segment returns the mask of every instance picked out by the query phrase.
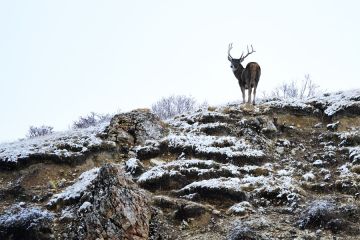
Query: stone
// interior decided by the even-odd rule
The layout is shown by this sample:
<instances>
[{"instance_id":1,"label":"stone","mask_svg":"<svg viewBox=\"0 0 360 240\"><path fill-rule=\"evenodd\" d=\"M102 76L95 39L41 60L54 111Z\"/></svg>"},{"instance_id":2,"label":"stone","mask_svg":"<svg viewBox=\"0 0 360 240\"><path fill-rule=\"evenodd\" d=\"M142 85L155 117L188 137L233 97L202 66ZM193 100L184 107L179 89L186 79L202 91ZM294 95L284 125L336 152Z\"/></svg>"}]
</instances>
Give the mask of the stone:
<instances>
[{"instance_id":1,"label":"stone","mask_svg":"<svg viewBox=\"0 0 360 240\"><path fill-rule=\"evenodd\" d=\"M146 140L157 140L164 136L167 130L165 126L159 118L147 109L138 109L127 113L123 113L115 115L112 119L109 126L105 129L104 134L104 139L110 139L118 144L124 145L128 147L135 145L139 145L144 144Z\"/></svg>"},{"instance_id":2,"label":"stone","mask_svg":"<svg viewBox=\"0 0 360 240\"><path fill-rule=\"evenodd\" d=\"M15 204L7 210L0 215L0 239L49 239L52 232L52 223L54 218L53 214L44 209L38 208L40 207L30 206L26 207Z\"/></svg>"},{"instance_id":3,"label":"stone","mask_svg":"<svg viewBox=\"0 0 360 240\"><path fill-rule=\"evenodd\" d=\"M74 217L70 212L77 212L74 219L63 229L62 234L66 233L70 239L148 239L149 235L149 224L151 216L151 210L149 204L149 200L144 191L138 188L126 175L120 165L110 164L106 164L99 169L97 175L85 189L80 199L76 204L69 202L67 207L68 215Z\"/></svg>"}]
</instances>

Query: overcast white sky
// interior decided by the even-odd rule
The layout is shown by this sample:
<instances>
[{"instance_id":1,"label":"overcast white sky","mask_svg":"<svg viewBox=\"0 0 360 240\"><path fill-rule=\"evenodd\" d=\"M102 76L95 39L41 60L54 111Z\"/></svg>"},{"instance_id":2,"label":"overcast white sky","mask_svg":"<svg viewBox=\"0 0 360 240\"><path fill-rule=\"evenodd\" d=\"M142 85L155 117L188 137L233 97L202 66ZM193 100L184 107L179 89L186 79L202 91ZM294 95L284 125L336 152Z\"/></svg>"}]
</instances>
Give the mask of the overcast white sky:
<instances>
[{"instance_id":1,"label":"overcast white sky","mask_svg":"<svg viewBox=\"0 0 360 240\"><path fill-rule=\"evenodd\" d=\"M216 104L240 99L240 89L227 60L228 42L234 42L233 57L239 56L248 44L252 44L257 52L248 57L246 61L257 61L262 69L258 92L270 89L284 81L301 80L306 73L310 73L312 79L324 89L331 91L355 88L359 88L360 70L360 1L310 1L275 1L238 1L183 0L173 1L119 1L78 1L74 0L66 1L27 1L0 1L0 141L13 140L25 136L30 125L52 125L57 130L66 130L73 120L92 111L103 113L115 112L120 109L124 111L142 107L147 107L163 96L174 94L190 94L198 100Z\"/></svg>"}]
</instances>

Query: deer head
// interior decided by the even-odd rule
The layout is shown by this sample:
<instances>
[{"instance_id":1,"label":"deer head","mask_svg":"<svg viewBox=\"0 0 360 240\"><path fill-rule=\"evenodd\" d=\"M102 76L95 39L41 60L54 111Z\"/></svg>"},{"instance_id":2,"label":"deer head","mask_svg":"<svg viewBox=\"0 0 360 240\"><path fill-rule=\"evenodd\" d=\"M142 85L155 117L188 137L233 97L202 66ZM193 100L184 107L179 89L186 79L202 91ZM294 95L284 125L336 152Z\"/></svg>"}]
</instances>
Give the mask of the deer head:
<instances>
[{"instance_id":1,"label":"deer head","mask_svg":"<svg viewBox=\"0 0 360 240\"><path fill-rule=\"evenodd\" d=\"M233 71L236 71L240 69L241 69L242 71L243 67L241 64L244 60L247 57L251 54L255 52L252 45L251 46L251 50L250 52L248 45L247 48L247 53L244 57L244 52L242 52L242 54L240 58L238 59L232 57L230 53L230 52L233 47L232 48L232 43L230 43L228 49L228 59L231 63L230 67L231 67Z\"/></svg>"}]
</instances>

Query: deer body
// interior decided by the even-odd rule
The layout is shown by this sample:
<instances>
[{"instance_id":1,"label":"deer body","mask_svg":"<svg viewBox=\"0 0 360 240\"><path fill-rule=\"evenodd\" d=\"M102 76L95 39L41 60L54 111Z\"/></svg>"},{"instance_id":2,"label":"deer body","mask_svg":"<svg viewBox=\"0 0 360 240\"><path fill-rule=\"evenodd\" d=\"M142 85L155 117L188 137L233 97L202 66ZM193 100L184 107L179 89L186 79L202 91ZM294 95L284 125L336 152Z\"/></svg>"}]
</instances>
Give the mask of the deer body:
<instances>
[{"instance_id":1,"label":"deer body","mask_svg":"<svg viewBox=\"0 0 360 240\"><path fill-rule=\"evenodd\" d=\"M232 44L229 45L228 55L228 59L231 63L231 67L235 76L238 80L239 84L242 94L243 99L243 103L245 103L245 91L247 88L248 92L248 102L250 105L251 101L251 97L252 89L254 89L253 94L253 100L252 102L254 106L255 104L256 90L260 77L261 73L261 69L258 63L254 62L251 62L246 65L246 68L243 67L241 63L247 56L254 52L253 47L251 53L248 48L248 52L247 55L243 56L243 53L239 59L232 58L230 54L230 50L232 49Z\"/></svg>"}]
</instances>

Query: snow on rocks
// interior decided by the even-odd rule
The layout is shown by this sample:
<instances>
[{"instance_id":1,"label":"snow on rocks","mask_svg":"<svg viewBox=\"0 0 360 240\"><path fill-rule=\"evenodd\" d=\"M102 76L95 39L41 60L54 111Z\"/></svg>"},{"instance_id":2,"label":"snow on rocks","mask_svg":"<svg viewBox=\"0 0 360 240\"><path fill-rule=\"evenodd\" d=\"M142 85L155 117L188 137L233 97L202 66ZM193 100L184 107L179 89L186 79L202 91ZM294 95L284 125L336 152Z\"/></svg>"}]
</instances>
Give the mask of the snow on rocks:
<instances>
[{"instance_id":1,"label":"snow on rocks","mask_svg":"<svg viewBox=\"0 0 360 240\"><path fill-rule=\"evenodd\" d=\"M144 144L145 145L139 145L134 147L133 150L136 154L137 158L138 158L141 160L152 158L157 156L163 152L163 146L161 146L160 142L153 140L146 140Z\"/></svg>"},{"instance_id":2,"label":"snow on rocks","mask_svg":"<svg viewBox=\"0 0 360 240\"><path fill-rule=\"evenodd\" d=\"M192 159L190 160L180 160L174 161L156 166L141 175L138 180L137 183L144 187L150 188L179 187L183 186L190 183L192 181L202 179L207 179L213 177L218 177L222 176L226 177L233 176L240 176L239 168L231 164L221 164L216 162L212 160L202 160Z\"/></svg>"},{"instance_id":3,"label":"snow on rocks","mask_svg":"<svg viewBox=\"0 0 360 240\"><path fill-rule=\"evenodd\" d=\"M327 93L302 100L298 99L271 99L263 101L263 106L267 106L269 109L274 110L280 113L290 113L296 115L308 115L313 113L318 114L322 111L327 117L332 117L336 115L347 115L351 116L360 114L360 88L355 90L345 91L341 91L334 93Z\"/></svg>"},{"instance_id":4,"label":"snow on rocks","mask_svg":"<svg viewBox=\"0 0 360 240\"><path fill-rule=\"evenodd\" d=\"M98 175L99 171L99 168L95 168L81 174L79 177L77 182L76 182L72 185L68 187L62 192L53 196L53 198L49 201L48 206L51 207L61 204L68 204L76 201L81 198L81 197L90 184L91 185L94 180Z\"/></svg>"},{"instance_id":5,"label":"snow on rocks","mask_svg":"<svg viewBox=\"0 0 360 240\"><path fill-rule=\"evenodd\" d=\"M356 174L356 167L354 168L353 164L349 163L346 163L337 168L338 178L335 182L335 186L339 191L344 192L351 194L357 194L360 186L360 174Z\"/></svg>"},{"instance_id":6,"label":"snow on rocks","mask_svg":"<svg viewBox=\"0 0 360 240\"><path fill-rule=\"evenodd\" d=\"M48 159L61 162L66 160L73 161L78 158L80 158L93 151L104 149L112 149L115 147L115 143L111 141L105 141L98 137L100 136L108 123L102 123L97 126L81 129L76 129L63 132L57 132L47 135L34 138L26 139L15 142L0 144L0 166L4 168L12 168L17 166L35 160Z\"/></svg>"},{"instance_id":7,"label":"snow on rocks","mask_svg":"<svg viewBox=\"0 0 360 240\"><path fill-rule=\"evenodd\" d=\"M340 122L338 120L337 122L328 124L326 126L327 129L331 131L336 131L338 129L339 125Z\"/></svg>"},{"instance_id":8,"label":"snow on rocks","mask_svg":"<svg viewBox=\"0 0 360 240\"><path fill-rule=\"evenodd\" d=\"M307 182L314 181L316 178L313 172L309 171L311 172L308 172L303 175L302 174L302 179Z\"/></svg>"},{"instance_id":9,"label":"snow on rocks","mask_svg":"<svg viewBox=\"0 0 360 240\"><path fill-rule=\"evenodd\" d=\"M311 104L317 108L322 109L326 115L330 117L341 114L352 115L360 115L360 89L355 89L357 90L341 91L334 93L326 93L322 95L311 98L306 101L307 104Z\"/></svg>"},{"instance_id":10,"label":"snow on rocks","mask_svg":"<svg viewBox=\"0 0 360 240\"><path fill-rule=\"evenodd\" d=\"M356 146L358 147L351 147L347 148L349 149L349 157L352 162L353 163L355 164L359 164L360 162L360 146Z\"/></svg>"},{"instance_id":11,"label":"snow on rocks","mask_svg":"<svg viewBox=\"0 0 360 240\"><path fill-rule=\"evenodd\" d=\"M0 215L0 239L49 239L52 231L51 226L53 219L53 214L45 210L35 206L26 206L19 204L15 204L8 209Z\"/></svg>"},{"instance_id":12,"label":"snow on rocks","mask_svg":"<svg viewBox=\"0 0 360 240\"><path fill-rule=\"evenodd\" d=\"M170 134L165 140L168 144L169 150L173 152L186 152L191 153L198 157L210 158L218 160L227 161L232 161L236 164L242 164L242 161L258 161L262 160L266 156L262 150L254 149L243 140L235 137L226 136L220 137L211 136L203 135L182 134L178 135Z\"/></svg>"},{"instance_id":13,"label":"snow on rocks","mask_svg":"<svg viewBox=\"0 0 360 240\"><path fill-rule=\"evenodd\" d=\"M222 177L218 178L194 182L175 192L178 195L190 194L196 192L200 194L204 198L216 198L214 199L228 198L237 201L242 201L247 199L246 193L242 189L240 185L243 182L238 178L228 178Z\"/></svg>"},{"instance_id":14,"label":"snow on rocks","mask_svg":"<svg viewBox=\"0 0 360 240\"><path fill-rule=\"evenodd\" d=\"M284 203L293 204L297 202L300 197L298 187L295 183L292 177L286 176L276 176L272 175L268 176L252 176L248 175L241 178L226 178L224 177L211 179L194 182L177 191L175 191L177 195L180 195L196 193L200 194L202 198L207 198L211 197L218 198L229 198L233 200L244 201L251 195L265 198L278 203Z\"/></svg>"},{"instance_id":15,"label":"snow on rocks","mask_svg":"<svg viewBox=\"0 0 360 240\"><path fill-rule=\"evenodd\" d=\"M263 105L274 111L281 113L290 113L296 115L308 115L314 113L316 109L312 106L299 99L274 99L276 100L271 100L264 103Z\"/></svg>"},{"instance_id":16,"label":"snow on rocks","mask_svg":"<svg viewBox=\"0 0 360 240\"><path fill-rule=\"evenodd\" d=\"M141 163L139 159L133 158L131 158L125 162L125 171L130 173L132 175L136 175L140 174L144 171L144 167L142 163Z\"/></svg>"},{"instance_id":17,"label":"snow on rocks","mask_svg":"<svg viewBox=\"0 0 360 240\"><path fill-rule=\"evenodd\" d=\"M253 207L249 202L245 201L239 203L237 203L233 205L227 210L227 214L233 215L237 215L242 216L247 215L247 214L255 212Z\"/></svg>"},{"instance_id":18,"label":"snow on rocks","mask_svg":"<svg viewBox=\"0 0 360 240\"><path fill-rule=\"evenodd\" d=\"M204 124L212 123L225 122L234 121L228 116L230 115L226 114L216 111L210 111L203 109L200 110L194 113L187 115L183 115L167 120L168 124L174 127L178 128L182 130L191 130L194 128L193 125L196 127L197 125Z\"/></svg>"}]
</instances>

